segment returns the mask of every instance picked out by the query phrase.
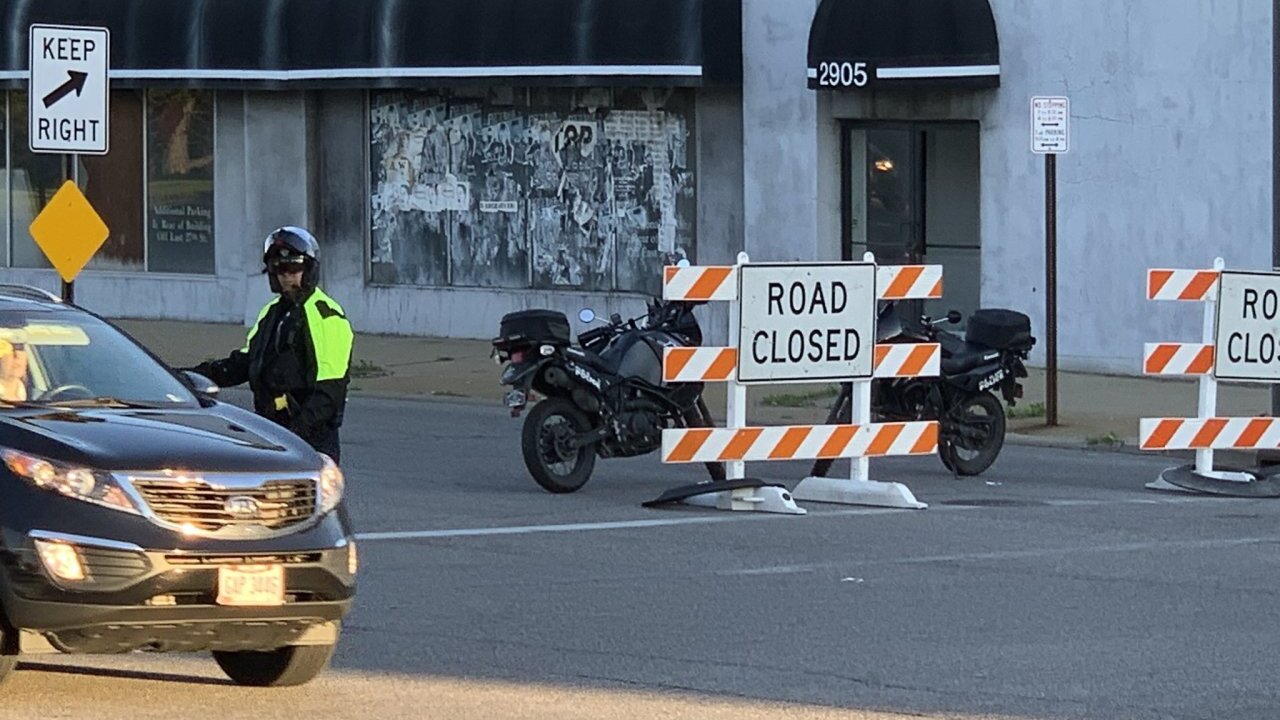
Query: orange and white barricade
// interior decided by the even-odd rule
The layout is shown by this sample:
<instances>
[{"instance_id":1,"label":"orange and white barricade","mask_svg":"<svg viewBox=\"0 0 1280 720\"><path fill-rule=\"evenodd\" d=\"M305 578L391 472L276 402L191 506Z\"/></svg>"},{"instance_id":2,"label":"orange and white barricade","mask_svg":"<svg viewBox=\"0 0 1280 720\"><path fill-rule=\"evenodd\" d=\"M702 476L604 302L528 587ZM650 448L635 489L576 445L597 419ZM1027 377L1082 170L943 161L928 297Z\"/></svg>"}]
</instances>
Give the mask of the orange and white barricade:
<instances>
[{"instance_id":1,"label":"orange and white barricade","mask_svg":"<svg viewBox=\"0 0 1280 720\"><path fill-rule=\"evenodd\" d=\"M937 422L872 423L870 405L872 378L938 375L941 351L937 344L874 345L876 299L936 298L941 296L942 266L876 266L869 252L857 266L871 266L875 293L866 296L870 320L859 339L858 352L867 354L867 377L823 377L834 382L854 382L854 409L850 424L753 427L746 425L747 385L807 380L747 379L741 375L742 355L743 268L783 270L850 263L777 263L750 265L747 253L740 253L735 266L666 267L663 297L668 300L719 301L730 302L728 347L667 348L662 362L665 382L725 382L728 386L726 427L668 429L663 431L662 460L666 463L725 462L729 481L745 479L745 462L850 457L853 466L850 479L811 477L803 479L790 494L775 486L739 488L686 497L685 502L724 509L803 513L793 499L906 508L926 508L902 484L869 481L869 457L934 454L937 450L938 432ZM847 354L849 337L842 328L830 328L813 347L840 348ZM821 303L824 310L848 301L832 288L831 297L814 296L808 301ZM753 339L751 353L762 354L766 351ZM779 294L769 302L795 302ZM775 344L769 351L780 352Z\"/></svg>"},{"instance_id":2,"label":"orange and white barricade","mask_svg":"<svg viewBox=\"0 0 1280 720\"><path fill-rule=\"evenodd\" d=\"M1280 448L1280 421L1269 417L1239 418L1217 417L1217 391L1219 379L1266 380L1240 375L1235 368L1248 352L1239 333L1236 341L1221 335L1232 332L1232 322L1219 314L1227 310L1222 292L1226 279L1231 281L1231 312L1238 316L1242 306L1257 313L1239 293L1236 277L1253 275L1265 278L1266 274L1225 272L1223 258L1216 258L1212 270L1152 269L1147 271L1146 299L1202 302L1204 307L1202 338L1198 343L1162 342L1144 344L1143 373L1154 376L1191 376L1199 378L1198 411L1195 418L1167 417L1140 419L1139 448L1144 451L1195 450L1195 465L1167 469L1145 487L1152 489L1178 491L1200 491L1231 495L1258 495L1257 490L1246 487L1259 479L1251 472L1216 470L1214 464L1214 450L1251 450ZM1217 357L1224 347L1229 348L1225 357Z\"/></svg>"}]
</instances>

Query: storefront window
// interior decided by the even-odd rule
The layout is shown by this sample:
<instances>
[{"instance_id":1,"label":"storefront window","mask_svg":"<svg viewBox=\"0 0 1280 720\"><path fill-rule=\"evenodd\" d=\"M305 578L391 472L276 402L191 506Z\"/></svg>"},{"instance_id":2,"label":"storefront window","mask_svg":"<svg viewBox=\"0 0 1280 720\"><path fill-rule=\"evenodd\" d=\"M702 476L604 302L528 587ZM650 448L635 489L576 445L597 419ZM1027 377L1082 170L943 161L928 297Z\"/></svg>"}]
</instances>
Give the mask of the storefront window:
<instances>
[{"instance_id":1,"label":"storefront window","mask_svg":"<svg viewBox=\"0 0 1280 720\"><path fill-rule=\"evenodd\" d=\"M371 95L371 278L375 283L429 285L560 288L660 292L661 266L695 254L691 95L675 90L537 89L500 88L480 91L376 92Z\"/></svg>"},{"instance_id":2,"label":"storefront window","mask_svg":"<svg viewBox=\"0 0 1280 720\"><path fill-rule=\"evenodd\" d=\"M66 178L63 171L64 159L60 154L33 153L29 150L27 118L27 99L25 93L10 93L9 118L11 161L10 186L10 209L9 213L12 266L23 268L50 268L50 264L31 236L28 227Z\"/></svg>"},{"instance_id":3,"label":"storefront window","mask_svg":"<svg viewBox=\"0 0 1280 720\"><path fill-rule=\"evenodd\" d=\"M213 222L214 200L214 98L211 92L188 90L147 91L146 126L147 165L146 169L147 269L154 272L213 274L215 270Z\"/></svg>"},{"instance_id":4,"label":"storefront window","mask_svg":"<svg viewBox=\"0 0 1280 720\"><path fill-rule=\"evenodd\" d=\"M78 155L77 182L89 201L110 230L110 234L88 265L89 269L142 271L145 267L142 166L143 162L143 105L141 93L135 91L116 91L111 93L109 153L105 155Z\"/></svg>"},{"instance_id":5,"label":"storefront window","mask_svg":"<svg viewBox=\"0 0 1280 720\"><path fill-rule=\"evenodd\" d=\"M214 268L213 213L213 93L193 91L148 92L134 91L115 91L111 93L109 154L76 156L74 178L111 233L89 264L87 269L213 274ZM30 152L27 135L27 98L24 92L0 93L0 238L8 237L6 263L15 268L50 268L49 262L29 234L28 227L65 180L65 155Z\"/></svg>"}]
</instances>

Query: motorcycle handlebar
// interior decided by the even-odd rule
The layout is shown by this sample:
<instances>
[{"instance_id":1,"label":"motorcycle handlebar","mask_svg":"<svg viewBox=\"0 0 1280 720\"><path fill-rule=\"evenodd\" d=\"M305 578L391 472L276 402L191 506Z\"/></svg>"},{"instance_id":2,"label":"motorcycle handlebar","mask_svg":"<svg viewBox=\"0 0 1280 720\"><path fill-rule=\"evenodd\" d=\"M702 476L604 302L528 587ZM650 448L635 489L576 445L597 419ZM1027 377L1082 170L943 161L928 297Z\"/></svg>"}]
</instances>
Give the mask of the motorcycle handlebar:
<instances>
[{"instance_id":1,"label":"motorcycle handlebar","mask_svg":"<svg viewBox=\"0 0 1280 720\"><path fill-rule=\"evenodd\" d=\"M635 330L640 328L639 318L624 320L615 312L611 317L609 325L593 328L585 331L578 336L579 344L587 345L609 335L629 330ZM660 325L667 320L669 315L675 315L687 308L689 309L701 303L691 303L680 301L664 302L660 301L655 305L651 305L650 311L645 317L646 321L645 327L652 328Z\"/></svg>"},{"instance_id":2,"label":"motorcycle handlebar","mask_svg":"<svg viewBox=\"0 0 1280 720\"><path fill-rule=\"evenodd\" d=\"M596 340L608 334L613 330L613 326L597 328L588 330L579 335L579 343L582 345L587 345Z\"/></svg>"}]
</instances>

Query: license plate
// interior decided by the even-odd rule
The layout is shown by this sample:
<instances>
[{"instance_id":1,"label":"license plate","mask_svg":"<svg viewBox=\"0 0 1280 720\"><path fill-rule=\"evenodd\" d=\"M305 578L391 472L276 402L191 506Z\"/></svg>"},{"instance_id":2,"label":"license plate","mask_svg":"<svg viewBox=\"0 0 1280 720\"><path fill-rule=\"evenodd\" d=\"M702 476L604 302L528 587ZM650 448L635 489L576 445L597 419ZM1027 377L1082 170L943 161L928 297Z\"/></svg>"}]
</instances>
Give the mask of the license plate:
<instances>
[{"instance_id":1,"label":"license plate","mask_svg":"<svg viewBox=\"0 0 1280 720\"><path fill-rule=\"evenodd\" d=\"M228 565L219 567L217 603L221 605L242 606L274 606L283 604L285 592L284 567L278 564L261 564L259 565Z\"/></svg>"}]
</instances>

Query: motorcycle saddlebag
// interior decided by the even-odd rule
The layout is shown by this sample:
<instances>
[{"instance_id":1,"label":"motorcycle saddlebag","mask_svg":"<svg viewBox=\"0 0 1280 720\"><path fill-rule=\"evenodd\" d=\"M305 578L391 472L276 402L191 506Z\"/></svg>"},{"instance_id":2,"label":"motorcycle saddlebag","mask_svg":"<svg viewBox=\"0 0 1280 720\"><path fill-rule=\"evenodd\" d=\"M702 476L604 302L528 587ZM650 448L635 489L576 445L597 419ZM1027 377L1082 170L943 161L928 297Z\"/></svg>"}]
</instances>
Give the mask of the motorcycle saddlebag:
<instances>
[{"instance_id":1,"label":"motorcycle saddlebag","mask_svg":"<svg viewBox=\"0 0 1280 720\"><path fill-rule=\"evenodd\" d=\"M558 311L537 309L514 312L507 314L501 319L499 337L494 339L493 344L500 348L518 347L524 345L547 344L562 347L570 345L570 326L566 316Z\"/></svg>"},{"instance_id":2,"label":"motorcycle saddlebag","mask_svg":"<svg viewBox=\"0 0 1280 720\"><path fill-rule=\"evenodd\" d=\"M1028 348L1034 344L1029 316L1019 312L1005 309L981 309L974 312L969 321L966 331L966 342L1000 350Z\"/></svg>"}]
</instances>

